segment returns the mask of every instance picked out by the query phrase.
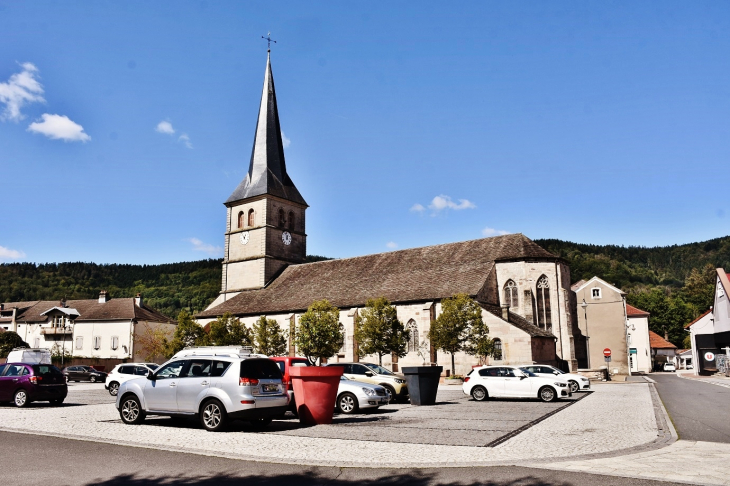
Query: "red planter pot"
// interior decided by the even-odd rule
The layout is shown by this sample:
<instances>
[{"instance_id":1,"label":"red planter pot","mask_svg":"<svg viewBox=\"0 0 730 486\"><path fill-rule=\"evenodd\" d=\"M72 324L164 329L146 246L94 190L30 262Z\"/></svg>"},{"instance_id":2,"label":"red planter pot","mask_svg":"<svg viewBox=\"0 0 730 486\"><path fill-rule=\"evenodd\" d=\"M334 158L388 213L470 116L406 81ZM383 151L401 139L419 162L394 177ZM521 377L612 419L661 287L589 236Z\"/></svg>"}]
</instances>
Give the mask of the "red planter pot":
<instances>
[{"instance_id":1,"label":"red planter pot","mask_svg":"<svg viewBox=\"0 0 730 486\"><path fill-rule=\"evenodd\" d=\"M292 382L300 422L309 425L332 424L336 398L340 380L344 370L344 367L334 366L321 367L313 366L305 367L292 367L289 372Z\"/></svg>"}]
</instances>

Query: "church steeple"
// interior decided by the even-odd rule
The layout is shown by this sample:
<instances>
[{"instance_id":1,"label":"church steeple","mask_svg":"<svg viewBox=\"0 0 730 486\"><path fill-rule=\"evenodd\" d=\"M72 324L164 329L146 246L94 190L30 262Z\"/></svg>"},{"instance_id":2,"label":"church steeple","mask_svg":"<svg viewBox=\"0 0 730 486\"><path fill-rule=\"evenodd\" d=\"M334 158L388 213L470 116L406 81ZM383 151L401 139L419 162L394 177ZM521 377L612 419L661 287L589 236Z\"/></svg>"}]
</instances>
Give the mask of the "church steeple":
<instances>
[{"instance_id":1,"label":"church steeple","mask_svg":"<svg viewBox=\"0 0 730 486\"><path fill-rule=\"evenodd\" d=\"M287 173L277 105L275 89L269 52L267 62L263 88L256 129L248 173L245 178L226 201L226 206L244 199L267 194L275 196L303 205L307 205Z\"/></svg>"}]
</instances>

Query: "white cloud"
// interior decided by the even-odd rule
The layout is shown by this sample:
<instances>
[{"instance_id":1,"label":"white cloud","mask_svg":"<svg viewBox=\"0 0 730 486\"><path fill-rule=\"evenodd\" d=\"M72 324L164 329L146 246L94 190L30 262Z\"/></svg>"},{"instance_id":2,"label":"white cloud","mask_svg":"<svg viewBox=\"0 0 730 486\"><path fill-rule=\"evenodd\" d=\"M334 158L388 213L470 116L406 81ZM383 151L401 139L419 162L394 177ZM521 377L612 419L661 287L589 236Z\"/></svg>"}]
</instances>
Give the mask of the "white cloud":
<instances>
[{"instance_id":1,"label":"white cloud","mask_svg":"<svg viewBox=\"0 0 730 486\"><path fill-rule=\"evenodd\" d=\"M42 114L42 121L37 121L30 124L27 130L31 132L42 134L52 139L60 139L66 141L77 141L86 142L91 140L91 137L82 130L84 130L82 126L74 122L64 115L50 114Z\"/></svg>"},{"instance_id":2,"label":"white cloud","mask_svg":"<svg viewBox=\"0 0 730 486\"><path fill-rule=\"evenodd\" d=\"M508 231L502 230L498 230L493 228L487 227L485 227L482 231L482 235L488 237L492 236L505 235L510 234L510 232Z\"/></svg>"},{"instance_id":3,"label":"white cloud","mask_svg":"<svg viewBox=\"0 0 730 486\"><path fill-rule=\"evenodd\" d=\"M198 251L204 252L214 257L220 257L223 253L223 249L220 247L205 243L200 240L196 238L189 238L185 240L193 244L193 250Z\"/></svg>"},{"instance_id":4,"label":"white cloud","mask_svg":"<svg viewBox=\"0 0 730 486\"><path fill-rule=\"evenodd\" d=\"M437 212L446 209L460 210L467 209L472 209L477 208L475 204L465 199L459 199L457 204L452 200L450 196L444 195L441 195L434 197L431 203L428 207L433 210Z\"/></svg>"},{"instance_id":5,"label":"white cloud","mask_svg":"<svg viewBox=\"0 0 730 486\"><path fill-rule=\"evenodd\" d=\"M184 133L183 132L178 139L178 141L182 143L189 149L193 149L193 146L188 135Z\"/></svg>"},{"instance_id":6,"label":"white cloud","mask_svg":"<svg viewBox=\"0 0 730 486\"><path fill-rule=\"evenodd\" d=\"M162 121L160 122L159 122L155 129L157 132L171 135L175 133L175 131L172 125L169 121Z\"/></svg>"},{"instance_id":7,"label":"white cloud","mask_svg":"<svg viewBox=\"0 0 730 486\"><path fill-rule=\"evenodd\" d=\"M29 62L21 64L22 72L11 75L7 82L0 84L0 103L4 103L5 107L0 118L3 120L9 120L17 122L25 117L21 112L21 108L28 103L41 102L46 102L42 95L44 91L37 78L38 67Z\"/></svg>"},{"instance_id":8,"label":"white cloud","mask_svg":"<svg viewBox=\"0 0 730 486\"><path fill-rule=\"evenodd\" d=\"M26 256L24 252L7 248L0 245L0 260L7 260L20 259Z\"/></svg>"},{"instance_id":9,"label":"white cloud","mask_svg":"<svg viewBox=\"0 0 730 486\"><path fill-rule=\"evenodd\" d=\"M410 208L410 211L414 212L418 212L420 213L424 211L425 211L426 208L422 205L417 203Z\"/></svg>"},{"instance_id":10,"label":"white cloud","mask_svg":"<svg viewBox=\"0 0 730 486\"><path fill-rule=\"evenodd\" d=\"M291 140L287 138L283 131L281 132L282 138L283 148L285 148L285 149L289 147L291 143Z\"/></svg>"},{"instance_id":11,"label":"white cloud","mask_svg":"<svg viewBox=\"0 0 730 486\"><path fill-rule=\"evenodd\" d=\"M390 241L391 242L386 243L386 247L390 249L394 249L398 248L398 244L394 242Z\"/></svg>"}]
</instances>

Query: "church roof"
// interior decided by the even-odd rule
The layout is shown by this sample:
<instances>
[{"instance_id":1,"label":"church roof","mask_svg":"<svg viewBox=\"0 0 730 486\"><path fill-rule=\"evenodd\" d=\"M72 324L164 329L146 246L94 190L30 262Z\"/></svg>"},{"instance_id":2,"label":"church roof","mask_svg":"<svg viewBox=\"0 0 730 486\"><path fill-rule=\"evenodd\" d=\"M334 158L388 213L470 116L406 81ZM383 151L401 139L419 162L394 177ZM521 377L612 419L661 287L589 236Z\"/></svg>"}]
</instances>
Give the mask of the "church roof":
<instances>
[{"instance_id":1,"label":"church roof","mask_svg":"<svg viewBox=\"0 0 730 486\"><path fill-rule=\"evenodd\" d=\"M216 317L228 312L238 316L303 311L316 300L326 299L339 308L363 307L368 299L383 296L393 302L412 302L438 300L460 293L476 296L485 284L488 276L496 261L520 259L559 259L521 234L513 234L503 236L389 252L359 257L288 266L267 288L245 291L217 306L200 313L196 317Z\"/></svg>"},{"instance_id":2,"label":"church roof","mask_svg":"<svg viewBox=\"0 0 730 486\"><path fill-rule=\"evenodd\" d=\"M238 186L227 200L226 205L245 199L262 195L273 195L303 205L307 205L305 201L287 174L273 77L269 54L267 63L261 101L249 168L245 178Z\"/></svg>"},{"instance_id":3,"label":"church roof","mask_svg":"<svg viewBox=\"0 0 730 486\"><path fill-rule=\"evenodd\" d=\"M135 304L134 298L120 298L101 303L97 299L69 300L65 303L68 307L76 311L79 315L75 322L114 320L130 320L160 322L169 323L174 321L155 310L144 305L140 307ZM57 306L60 301L41 301L17 303L9 302L5 304L5 308L19 307L16 316L16 322L39 323L47 322L48 316L44 313ZM21 312L19 304L23 304L24 308Z\"/></svg>"}]
</instances>

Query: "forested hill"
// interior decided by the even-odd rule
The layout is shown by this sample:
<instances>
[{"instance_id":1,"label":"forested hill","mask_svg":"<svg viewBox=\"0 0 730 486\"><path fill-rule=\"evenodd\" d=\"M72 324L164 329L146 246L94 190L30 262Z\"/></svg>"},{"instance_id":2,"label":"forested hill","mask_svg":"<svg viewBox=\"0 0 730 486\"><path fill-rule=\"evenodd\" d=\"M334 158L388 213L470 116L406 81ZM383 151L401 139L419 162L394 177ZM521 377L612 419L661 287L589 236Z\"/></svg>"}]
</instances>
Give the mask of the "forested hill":
<instances>
[{"instance_id":1,"label":"forested hill","mask_svg":"<svg viewBox=\"0 0 730 486\"><path fill-rule=\"evenodd\" d=\"M730 269L730 235L702 242L662 247L644 247L607 245L603 246L575 243L552 239L534 240L543 248L566 259L570 263L571 278L573 282L598 276L626 291L637 290L648 287L659 286L670 288L681 288L693 269L701 269L709 265L715 268Z\"/></svg>"},{"instance_id":2,"label":"forested hill","mask_svg":"<svg viewBox=\"0 0 730 486\"><path fill-rule=\"evenodd\" d=\"M182 308L194 313L202 310L210 304L220 291L222 270L220 258L199 261L157 265L99 264L81 262L50 264L18 263L0 264L0 302L66 299L82 299L97 298L101 290L107 290L112 298L129 297L141 292L147 305L175 319ZM328 259L320 256L307 256L309 262Z\"/></svg>"}]
</instances>

